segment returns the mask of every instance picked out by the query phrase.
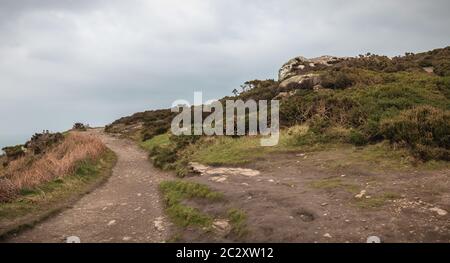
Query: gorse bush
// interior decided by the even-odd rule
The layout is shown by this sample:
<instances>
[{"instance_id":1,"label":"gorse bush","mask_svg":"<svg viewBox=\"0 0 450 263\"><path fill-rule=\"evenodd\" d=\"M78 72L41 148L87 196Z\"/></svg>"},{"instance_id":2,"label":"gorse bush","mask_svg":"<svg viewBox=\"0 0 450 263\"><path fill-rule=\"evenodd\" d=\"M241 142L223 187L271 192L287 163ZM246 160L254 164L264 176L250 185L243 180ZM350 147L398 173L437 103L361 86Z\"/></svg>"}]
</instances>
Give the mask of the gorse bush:
<instances>
[{"instance_id":1,"label":"gorse bush","mask_svg":"<svg viewBox=\"0 0 450 263\"><path fill-rule=\"evenodd\" d=\"M450 111L436 108L431 106L426 105L416 107L402 112L394 118L382 121L381 126L381 131L384 137L388 139L393 143L404 144L410 148L417 156L423 159L450 159Z\"/></svg>"},{"instance_id":2,"label":"gorse bush","mask_svg":"<svg viewBox=\"0 0 450 263\"><path fill-rule=\"evenodd\" d=\"M153 164L157 167L163 169L170 169L177 159L177 154L176 150L172 147L166 147L156 146L151 150L150 155L151 159L153 160Z\"/></svg>"}]
</instances>

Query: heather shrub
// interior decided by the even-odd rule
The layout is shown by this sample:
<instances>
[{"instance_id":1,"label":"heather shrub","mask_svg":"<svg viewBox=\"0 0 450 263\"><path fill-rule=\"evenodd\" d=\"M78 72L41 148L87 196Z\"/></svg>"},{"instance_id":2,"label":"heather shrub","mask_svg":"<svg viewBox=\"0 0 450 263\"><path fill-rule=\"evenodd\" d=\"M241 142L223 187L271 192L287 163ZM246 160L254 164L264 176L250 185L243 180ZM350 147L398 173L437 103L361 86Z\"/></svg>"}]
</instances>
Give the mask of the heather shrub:
<instances>
[{"instance_id":1,"label":"heather shrub","mask_svg":"<svg viewBox=\"0 0 450 263\"><path fill-rule=\"evenodd\" d=\"M393 143L402 144L407 146L419 157L423 159L446 159L445 154L450 148L450 111L441 109L426 105L403 111L397 116L391 119L388 119L381 122L381 132L385 138L390 140Z\"/></svg>"},{"instance_id":2,"label":"heather shrub","mask_svg":"<svg viewBox=\"0 0 450 263\"><path fill-rule=\"evenodd\" d=\"M353 144L357 146L362 146L368 143L368 139L367 138L364 134L360 132L355 130L351 130L348 139L349 143Z\"/></svg>"},{"instance_id":3,"label":"heather shrub","mask_svg":"<svg viewBox=\"0 0 450 263\"><path fill-rule=\"evenodd\" d=\"M156 146L151 150L150 155L152 160L155 167L163 169L169 169L174 164L177 159L177 153L173 148L169 147L164 147Z\"/></svg>"},{"instance_id":4,"label":"heather shrub","mask_svg":"<svg viewBox=\"0 0 450 263\"><path fill-rule=\"evenodd\" d=\"M86 125L82 123L76 123L74 124L72 129L78 131L86 131L87 129L87 125Z\"/></svg>"},{"instance_id":5,"label":"heather shrub","mask_svg":"<svg viewBox=\"0 0 450 263\"><path fill-rule=\"evenodd\" d=\"M1 149L4 151L7 158L7 161L10 161L15 160L25 155L25 153L23 145L17 145L15 146L5 147ZM6 161L5 163L7 163Z\"/></svg>"}]
</instances>

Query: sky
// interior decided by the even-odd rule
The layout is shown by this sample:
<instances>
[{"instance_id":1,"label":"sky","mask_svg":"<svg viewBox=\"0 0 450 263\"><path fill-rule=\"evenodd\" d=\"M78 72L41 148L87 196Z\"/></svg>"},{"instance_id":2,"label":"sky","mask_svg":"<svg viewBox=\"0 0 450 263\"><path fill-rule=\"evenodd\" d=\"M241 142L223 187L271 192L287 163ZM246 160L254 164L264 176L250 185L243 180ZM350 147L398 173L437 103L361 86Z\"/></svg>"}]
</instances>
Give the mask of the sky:
<instances>
[{"instance_id":1,"label":"sky","mask_svg":"<svg viewBox=\"0 0 450 263\"><path fill-rule=\"evenodd\" d=\"M193 100L193 91L203 91L204 99L222 98L247 80L277 78L278 69L289 59L297 56L314 57L322 55L353 56L369 52L391 56L412 52L425 51L450 45L450 2L446 0L245 0L167 0L163 1L143 0L0 0L0 147L25 142L32 134L43 130L60 131L69 129L75 121L88 123L92 126L103 126L120 117L148 109L167 108L177 99Z\"/></svg>"}]
</instances>

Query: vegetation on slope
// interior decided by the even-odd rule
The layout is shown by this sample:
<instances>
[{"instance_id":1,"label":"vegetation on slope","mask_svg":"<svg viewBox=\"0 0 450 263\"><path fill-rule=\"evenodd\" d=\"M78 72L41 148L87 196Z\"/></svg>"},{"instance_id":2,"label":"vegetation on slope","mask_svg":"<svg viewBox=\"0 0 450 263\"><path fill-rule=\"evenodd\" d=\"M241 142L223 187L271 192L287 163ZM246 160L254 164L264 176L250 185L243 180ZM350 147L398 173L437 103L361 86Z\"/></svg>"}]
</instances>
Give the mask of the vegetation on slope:
<instances>
[{"instance_id":1,"label":"vegetation on slope","mask_svg":"<svg viewBox=\"0 0 450 263\"><path fill-rule=\"evenodd\" d=\"M17 231L22 228L31 226L69 205L78 198L93 189L111 175L112 168L116 161L116 155L108 149L97 139L87 135L75 134L69 134L62 142L47 153L35 160L18 160L13 162L6 168L7 172L0 179L1 186L0 191L2 198L0 205L0 237L12 231Z\"/></svg>"},{"instance_id":2,"label":"vegetation on slope","mask_svg":"<svg viewBox=\"0 0 450 263\"><path fill-rule=\"evenodd\" d=\"M199 138L199 136L171 136L167 134L172 116L169 110L150 111L123 118L113 123L107 130L126 134L130 130L141 135L133 137L144 141L144 145L148 145L152 159L158 167L177 169L182 176L186 171L182 169L189 161L199 160L212 164L229 164L247 161L261 154L275 150L288 150L297 147L315 147L319 145L340 144L348 144L358 146L375 145L387 140L393 149L406 149L417 161L448 160L450 145L449 113L450 109L450 47L427 52L391 58L369 54L353 58L341 59L330 66L312 67L297 73L318 75L320 85L315 87L313 82L291 83L285 86L274 80L255 80L244 83L241 94L221 99L268 100L275 98L281 99L280 119L283 130L281 144L273 149L258 149L255 138L239 139L234 137L224 138ZM242 148L239 144L246 145L247 150ZM234 140L240 140L235 145Z\"/></svg>"},{"instance_id":3,"label":"vegetation on slope","mask_svg":"<svg viewBox=\"0 0 450 263\"><path fill-rule=\"evenodd\" d=\"M0 202L5 202L14 200L24 189L30 189L42 184L72 173L76 170L80 162L87 160L95 160L105 153L107 148L98 138L80 133L71 133L59 143L51 148L44 155L27 155L20 158L9 163L7 167L3 170L0 179Z\"/></svg>"}]
</instances>

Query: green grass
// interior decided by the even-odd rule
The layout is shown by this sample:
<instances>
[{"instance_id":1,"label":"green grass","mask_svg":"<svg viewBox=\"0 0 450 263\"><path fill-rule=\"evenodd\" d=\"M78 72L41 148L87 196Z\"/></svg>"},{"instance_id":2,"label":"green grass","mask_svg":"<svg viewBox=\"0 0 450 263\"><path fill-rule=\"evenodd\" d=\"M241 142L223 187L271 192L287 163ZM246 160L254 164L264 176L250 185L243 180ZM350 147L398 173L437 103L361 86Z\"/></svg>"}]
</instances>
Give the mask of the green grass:
<instances>
[{"instance_id":1,"label":"green grass","mask_svg":"<svg viewBox=\"0 0 450 263\"><path fill-rule=\"evenodd\" d=\"M20 228L32 225L37 222L64 208L68 205L106 180L111 174L112 168L117 160L116 156L112 151L108 150L98 161L85 161L80 163L74 173L47 183L42 184L37 187L30 189L22 189L18 198L12 202L0 204L0 237L12 231L19 230Z\"/></svg>"},{"instance_id":2,"label":"green grass","mask_svg":"<svg viewBox=\"0 0 450 263\"><path fill-rule=\"evenodd\" d=\"M292 129L286 130L282 130L280 135L279 144L272 147L264 147L260 145L262 136L246 136L234 138L229 136L220 136L207 138L187 147L187 148L180 154L190 161L193 161L209 165L240 165L251 162L268 154L278 152L294 151L298 150L309 151L318 149L317 145L309 146L304 146L300 147L292 142L298 134L303 134L304 127L293 127Z\"/></svg>"},{"instance_id":3,"label":"green grass","mask_svg":"<svg viewBox=\"0 0 450 263\"><path fill-rule=\"evenodd\" d=\"M214 202L221 200L223 198L222 194L211 190L207 186L196 183L177 180L174 181L165 181L160 184L160 191L162 192L166 207L166 212L171 219L177 226L184 227L193 226L210 227L213 221L213 218L197 209L189 206L182 202L191 199L200 199L207 200Z\"/></svg>"},{"instance_id":4,"label":"green grass","mask_svg":"<svg viewBox=\"0 0 450 263\"><path fill-rule=\"evenodd\" d=\"M154 150L155 147L165 147L169 146L171 142L170 141L169 134L165 133L167 134L163 134L155 136L152 138L141 143L141 147L150 152Z\"/></svg>"},{"instance_id":5,"label":"green grass","mask_svg":"<svg viewBox=\"0 0 450 263\"><path fill-rule=\"evenodd\" d=\"M355 201L356 206L360 207L361 208L376 208L384 206L389 200L393 200L401 198L398 194L394 193L386 193L380 196L373 196L370 198L362 198Z\"/></svg>"},{"instance_id":6,"label":"green grass","mask_svg":"<svg viewBox=\"0 0 450 263\"><path fill-rule=\"evenodd\" d=\"M212 165L231 165L247 163L256 158L264 155L269 148L260 146L260 141L258 137L247 137L235 138L222 136L220 137L216 137L211 140L208 140L198 143L191 148L190 151L192 153L191 160L202 163Z\"/></svg>"},{"instance_id":7,"label":"green grass","mask_svg":"<svg viewBox=\"0 0 450 263\"><path fill-rule=\"evenodd\" d=\"M238 238L242 238L246 235L248 234L247 223L246 225L247 218L246 213L242 211L237 209L230 209L228 212L228 217L230 221L232 228L231 232Z\"/></svg>"},{"instance_id":8,"label":"green grass","mask_svg":"<svg viewBox=\"0 0 450 263\"><path fill-rule=\"evenodd\" d=\"M379 143L362 147L350 147L344 156L332 162L327 164L330 167L336 169L341 169L350 168L355 166L370 167L372 171L377 171L381 172L390 171L400 171L423 170L433 170L446 168L450 167L448 162L444 161L433 160L425 162L417 162L417 160L411 156L410 152L406 149L401 147L399 148L394 148L386 141L384 141ZM342 146L341 149L345 149L345 146Z\"/></svg>"}]
</instances>

